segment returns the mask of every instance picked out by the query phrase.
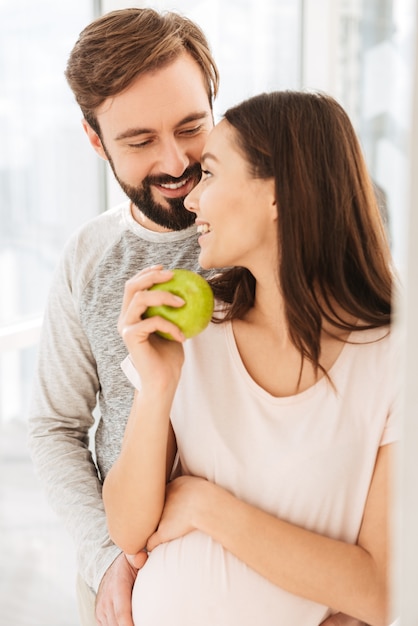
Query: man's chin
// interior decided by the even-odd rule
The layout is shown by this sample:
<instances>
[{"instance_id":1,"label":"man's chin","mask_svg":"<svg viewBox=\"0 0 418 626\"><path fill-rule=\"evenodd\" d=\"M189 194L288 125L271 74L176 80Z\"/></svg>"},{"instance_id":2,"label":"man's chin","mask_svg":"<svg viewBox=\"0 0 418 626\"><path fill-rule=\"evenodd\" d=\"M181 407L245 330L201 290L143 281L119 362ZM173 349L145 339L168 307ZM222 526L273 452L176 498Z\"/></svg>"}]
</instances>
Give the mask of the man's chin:
<instances>
[{"instance_id":1,"label":"man's chin","mask_svg":"<svg viewBox=\"0 0 418 626\"><path fill-rule=\"evenodd\" d=\"M169 230L178 231L183 230L193 225L196 217L194 213L189 212L184 206L183 199L176 199L175 202L170 201L166 207L160 204L154 203L153 206L141 204L139 210L146 218L159 226Z\"/></svg>"},{"instance_id":2,"label":"man's chin","mask_svg":"<svg viewBox=\"0 0 418 626\"><path fill-rule=\"evenodd\" d=\"M186 195L179 196L175 197L168 197L162 194L155 190L152 195L153 204L154 208L159 208L168 212L177 211L180 209L185 211L184 203Z\"/></svg>"}]
</instances>

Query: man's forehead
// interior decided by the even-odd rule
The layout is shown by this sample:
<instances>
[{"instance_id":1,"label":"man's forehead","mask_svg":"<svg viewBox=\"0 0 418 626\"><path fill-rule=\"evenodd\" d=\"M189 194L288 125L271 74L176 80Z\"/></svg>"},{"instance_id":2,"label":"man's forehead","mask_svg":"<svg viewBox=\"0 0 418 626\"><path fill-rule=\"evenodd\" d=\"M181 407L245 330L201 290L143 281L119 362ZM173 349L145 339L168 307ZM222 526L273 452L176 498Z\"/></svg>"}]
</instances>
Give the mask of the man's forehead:
<instances>
[{"instance_id":1,"label":"man's forehead","mask_svg":"<svg viewBox=\"0 0 418 626\"><path fill-rule=\"evenodd\" d=\"M126 127L135 127L152 128L157 125L158 115L165 121L170 118L172 125L181 124L181 120L187 116L202 111L212 110L202 69L189 54L182 54L172 62L160 68L140 75L123 91L107 99L97 108L96 115L104 119L120 116L128 121ZM140 124L139 117L143 120Z\"/></svg>"}]
</instances>

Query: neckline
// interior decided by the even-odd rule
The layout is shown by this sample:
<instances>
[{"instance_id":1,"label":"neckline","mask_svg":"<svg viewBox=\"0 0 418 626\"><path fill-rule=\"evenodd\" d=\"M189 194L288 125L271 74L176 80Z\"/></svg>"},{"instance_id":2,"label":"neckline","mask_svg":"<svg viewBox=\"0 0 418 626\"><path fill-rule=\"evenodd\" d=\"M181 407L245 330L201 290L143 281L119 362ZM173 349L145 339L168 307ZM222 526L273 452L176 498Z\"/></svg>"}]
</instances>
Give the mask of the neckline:
<instances>
[{"instance_id":1,"label":"neckline","mask_svg":"<svg viewBox=\"0 0 418 626\"><path fill-rule=\"evenodd\" d=\"M324 376L306 389L296 394L285 396L276 396L270 393L257 383L249 373L243 362L237 346L231 320L220 325L224 327L225 337L233 358L234 363L240 374L246 381L251 389L258 395L266 399L271 403L280 404L289 404L297 402L302 402L310 398L319 390L326 390L326 388L332 390L332 386L329 380ZM352 341L354 335L358 334L359 331L351 331L344 343L341 351L328 372L331 381L335 380L337 374L344 366L346 359L346 354L350 346L356 343ZM369 335L368 331L360 331L363 333Z\"/></svg>"}]
</instances>

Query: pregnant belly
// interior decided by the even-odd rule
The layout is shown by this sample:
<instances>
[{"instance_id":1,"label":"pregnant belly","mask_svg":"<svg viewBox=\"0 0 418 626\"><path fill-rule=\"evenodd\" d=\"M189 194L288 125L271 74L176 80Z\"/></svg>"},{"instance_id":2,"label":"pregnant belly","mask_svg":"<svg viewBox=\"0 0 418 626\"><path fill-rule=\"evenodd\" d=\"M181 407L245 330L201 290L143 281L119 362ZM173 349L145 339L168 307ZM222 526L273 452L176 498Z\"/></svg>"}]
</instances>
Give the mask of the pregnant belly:
<instances>
[{"instance_id":1,"label":"pregnant belly","mask_svg":"<svg viewBox=\"0 0 418 626\"><path fill-rule=\"evenodd\" d=\"M260 576L207 536L197 531L176 540L159 546L151 553L145 566L139 571L132 598L133 614L135 626L258 626L302 626L316 626L327 616L327 608L289 594Z\"/></svg>"}]
</instances>

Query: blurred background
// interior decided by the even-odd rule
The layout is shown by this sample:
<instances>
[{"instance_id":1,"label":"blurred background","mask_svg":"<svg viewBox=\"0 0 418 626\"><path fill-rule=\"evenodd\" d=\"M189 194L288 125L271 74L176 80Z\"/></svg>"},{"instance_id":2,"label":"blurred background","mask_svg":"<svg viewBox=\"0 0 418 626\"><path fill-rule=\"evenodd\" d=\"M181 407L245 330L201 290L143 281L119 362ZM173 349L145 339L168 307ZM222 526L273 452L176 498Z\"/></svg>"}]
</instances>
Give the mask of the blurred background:
<instances>
[{"instance_id":1,"label":"blurred background","mask_svg":"<svg viewBox=\"0 0 418 626\"><path fill-rule=\"evenodd\" d=\"M416 42L417 4L415 0L165 0L144 3L109 0L0 0L0 624L10 626L77 626L74 588L75 566L72 543L46 503L30 464L26 446L26 416L41 320L51 276L66 239L82 223L123 198L106 164L98 159L88 143L81 126L81 115L63 75L69 53L83 27L97 15L128 6L148 6L181 12L200 24L209 40L221 74L221 90L214 109L217 120L227 107L258 92L279 89L320 89L332 94L347 110L358 132L385 214L395 262L407 287L399 306L401 321L409 336L405 359L405 445L399 474L402 483L399 522L399 569L396 574L403 625L418 625L418 604L412 597L418 557L416 480L418 469L416 458L418 403L415 389L418 378L416 361L417 337L412 321L417 312L418 256L416 252L418 188L412 172L418 173L416 88Z\"/></svg>"}]
</instances>

